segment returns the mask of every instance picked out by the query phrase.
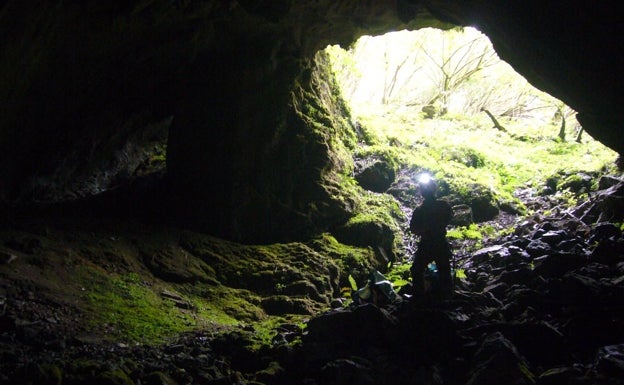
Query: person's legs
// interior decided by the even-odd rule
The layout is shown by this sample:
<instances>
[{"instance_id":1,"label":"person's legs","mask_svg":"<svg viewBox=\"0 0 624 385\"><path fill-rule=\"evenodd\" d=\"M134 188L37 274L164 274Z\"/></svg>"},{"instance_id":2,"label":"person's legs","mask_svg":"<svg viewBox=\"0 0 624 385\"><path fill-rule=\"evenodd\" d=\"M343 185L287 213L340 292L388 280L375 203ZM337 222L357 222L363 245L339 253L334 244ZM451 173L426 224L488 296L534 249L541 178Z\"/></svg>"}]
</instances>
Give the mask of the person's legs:
<instances>
[{"instance_id":1,"label":"person's legs","mask_svg":"<svg viewBox=\"0 0 624 385\"><path fill-rule=\"evenodd\" d=\"M420 247L414 258L410 271L411 272L414 290L413 294L416 296L422 296L424 293L424 270L430 261L425 256Z\"/></svg>"},{"instance_id":2,"label":"person's legs","mask_svg":"<svg viewBox=\"0 0 624 385\"><path fill-rule=\"evenodd\" d=\"M450 263L450 256L443 256L436 259L436 264L438 271L440 287L445 297L452 295L452 281Z\"/></svg>"}]
</instances>

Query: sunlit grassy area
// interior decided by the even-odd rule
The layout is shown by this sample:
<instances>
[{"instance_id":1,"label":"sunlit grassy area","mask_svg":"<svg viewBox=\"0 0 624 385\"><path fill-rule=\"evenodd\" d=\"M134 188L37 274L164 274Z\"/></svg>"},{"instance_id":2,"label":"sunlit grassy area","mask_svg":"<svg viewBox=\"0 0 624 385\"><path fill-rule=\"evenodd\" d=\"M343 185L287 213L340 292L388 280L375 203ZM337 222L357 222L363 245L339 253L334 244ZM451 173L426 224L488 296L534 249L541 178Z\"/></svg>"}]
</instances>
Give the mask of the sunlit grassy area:
<instances>
[{"instance_id":1,"label":"sunlit grassy area","mask_svg":"<svg viewBox=\"0 0 624 385\"><path fill-rule=\"evenodd\" d=\"M563 169L570 171L593 171L613 163L617 154L585 134L580 143L573 141L562 142L557 138L558 128L553 125L531 126L520 120L500 119L500 123L508 129L508 133L497 130L487 116L450 116L440 119L423 119L418 112L407 109L400 111L379 107L375 109L368 106L366 114L360 114L356 118L368 138L359 151L364 152L391 151L403 167L430 170L459 188L464 184L477 182L488 187L503 196L510 195L517 188L527 186L537 187L548 177Z\"/></svg>"},{"instance_id":2,"label":"sunlit grassy area","mask_svg":"<svg viewBox=\"0 0 624 385\"><path fill-rule=\"evenodd\" d=\"M513 200L513 192L520 187L532 187L539 189L547 178L558 172L595 171L613 163L617 154L591 138L576 121L574 111L559 100L535 88L498 57L487 37L472 27L447 31L429 29L395 32L376 37L364 36L347 51L335 45L327 48L334 72L352 112L353 118L360 130L361 146L354 155L358 157L379 154L405 168L416 172L424 168L444 179L454 193L461 195L478 185L485 187L501 200ZM484 110L489 111L506 131L498 130ZM565 128L565 136L559 136L562 123Z\"/></svg>"}]
</instances>

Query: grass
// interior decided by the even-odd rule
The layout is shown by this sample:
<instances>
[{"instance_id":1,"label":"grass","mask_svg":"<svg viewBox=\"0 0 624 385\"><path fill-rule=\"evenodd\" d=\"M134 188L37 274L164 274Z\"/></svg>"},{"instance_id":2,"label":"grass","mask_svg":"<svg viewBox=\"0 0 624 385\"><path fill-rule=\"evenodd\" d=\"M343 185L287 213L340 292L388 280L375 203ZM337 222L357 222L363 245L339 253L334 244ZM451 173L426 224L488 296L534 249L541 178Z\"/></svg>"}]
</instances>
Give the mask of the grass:
<instances>
[{"instance_id":1,"label":"grass","mask_svg":"<svg viewBox=\"0 0 624 385\"><path fill-rule=\"evenodd\" d=\"M552 124L532 125L522 121L500 118L501 123L507 127L509 134L496 130L486 115L464 116L448 116L443 119L423 119L417 111L406 109L397 111L381 106L353 106L354 115L364 130L366 141L359 151L363 153L378 151L383 154L393 153L401 166L415 170L426 169L448 182L451 189L460 194L476 183L487 187L504 201L513 200L513 192L520 187L536 187L541 185L546 178L564 169L568 171L597 171L615 160L617 154L585 134L582 143L557 141L558 126Z\"/></svg>"},{"instance_id":2,"label":"grass","mask_svg":"<svg viewBox=\"0 0 624 385\"><path fill-rule=\"evenodd\" d=\"M575 171L590 171L607 170L617 157L616 153L593 139L585 133L582 142L562 142L557 138L558 130L557 125L500 118L500 122L508 129L508 134L493 128L491 120L485 115L463 116L455 115L437 119L424 119L418 111L406 109L399 110L377 105L355 106L351 107L355 118L362 128L361 146L355 155L377 154L392 161L400 168L411 170L415 175L422 170L431 171L441 182L441 193L453 195L466 202L470 201L470 196L481 196L490 192L498 202L509 202L521 212L526 211L523 204L513 195L518 188L533 188L538 191L542 189L547 179L556 176L557 180L564 179L560 185L566 181L564 174L573 175ZM484 241L512 233L514 228L496 228L493 224L483 223L451 228L448 233L449 240L463 243L464 252L482 247ZM386 275L398 290L410 280L409 265L404 261L398 261ZM565 190L558 193L567 199L567 203L572 204L583 198Z\"/></svg>"}]
</instances>

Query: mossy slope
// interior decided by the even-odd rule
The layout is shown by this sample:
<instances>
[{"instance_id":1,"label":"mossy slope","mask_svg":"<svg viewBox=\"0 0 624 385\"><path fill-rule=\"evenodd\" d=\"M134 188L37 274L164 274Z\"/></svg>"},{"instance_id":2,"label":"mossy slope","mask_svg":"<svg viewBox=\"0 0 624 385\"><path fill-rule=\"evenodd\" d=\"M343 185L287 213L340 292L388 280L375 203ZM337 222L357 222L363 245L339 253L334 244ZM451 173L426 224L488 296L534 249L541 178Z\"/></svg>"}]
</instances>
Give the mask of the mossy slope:
<instances>
[{"instance_id":1,"label":"mossy slope","mask_svg":"<svg viewBox=\"0 0 624 385\"><path fill-rule=\"evenodd\" d=\"M78 338L154 342L184 331L199 329L217 330L243 324L271 325L270 318L293 315L308 316L329 308L332 299L339 296L342 285L346 287L350 266L366 270L373 265L372 252L367 248L346 246L325 234L305 243L258 245L243 245L190 231L148 227L138 224L118 224L94 231L90 226L79 228L63 226L31 226L28 232L0 231L0 247L4 253L17 256L10 264L0 265L0 280L7 291L28 287L34 299L33 304L38 301L71 307L78 315L76 319L68 319Z\"/></svg>"}]
</instances>

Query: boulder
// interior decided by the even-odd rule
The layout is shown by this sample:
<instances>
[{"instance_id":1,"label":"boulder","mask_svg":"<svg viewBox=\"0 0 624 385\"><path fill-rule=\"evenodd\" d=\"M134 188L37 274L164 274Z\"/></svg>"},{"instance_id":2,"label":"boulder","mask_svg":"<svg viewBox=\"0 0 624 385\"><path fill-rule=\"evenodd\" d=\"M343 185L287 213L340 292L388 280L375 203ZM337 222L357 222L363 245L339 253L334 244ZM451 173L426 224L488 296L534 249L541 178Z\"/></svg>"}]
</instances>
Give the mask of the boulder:
<instances>
[{"instance_id":1,"label":"boulder","mask_svg":"<svg viewBox=\"0 0 624 385\"><path fill-rule=\"evenodd\" d=\"M579 305L588 305L595 306L602 302L603 304L605 301L603 290L599 281L589 277L575 273L566 273L562 280L562 293L564 297L564 302Z\"/></svg>"},{"instance_id":2,"label":"boulder","mask_svg":"<svg viewBox=\"0 0 624 385\"><path fill-rule=\"evenodd\" d=\"M533 279L534 275L534 271L527 266L516 269L503 271L496 279L495 281L504 283L510 286L517 284L525 284L529 282Z\"/></svg>"},{"instance_id":3,"label":"boulder","mask_svg":"<svg viewBox=\"0 0 624 385\"><path fill-rule=\"evenodd\" d=\"M347 359L339 359L329 362L322 367L321 371L321 375L323 379L323 383L338 385L350 385L354 384L363 385L374 385L380 383L372 369L372 363L362 358L354 357Z\"/></svg>"},{"instance_id":4,"label":"boulder","mask_svg":"<svg viewBox=\"0 0 624 385\"><path fill-rule=\"evenodd\" d=\"M576 383L577 382L572 382L578 379L583 375L583 371L577 367L559 366L548 369L538 376L538 383L541 385L555 385ZM580 379L578 383L581 384Z\"/></svg>"},{"instance_id":5,"label":"boulder","mask_svg":"<svg viewBox=\"0 0 624 385\"><path fill-rule=\"evenodd\" d=\"M562 181L557 184L557 190L559 191L567 189L572 192L576 194L586 193L591 190L592 178L591 176L585 173L579 173L581 172L567 176L563 181Z\"/></svg>"},{"instance_id":6,"label":"boulder","mask_svg":"<svg viewBox=\"0 0 624 385\"><path fill-rule=\"evenodd\" d=\"M596 376L604 378L620 379L624 379L624 344L620 344L618 345L610 345L601 347L596 354L593 368L596 372Z\"/></svg>"},{"instance_id":7,"label":"boulder","mask_svg":"<svg viewBox=\"0 0 624 385\"><path fill-rule=\"evenodd\" d=\"M603 241L607 239L617 239L622 237L622 231L619 227L612 223L607 222L605 223L600 223L595 225L590 234L590 243Z\"/></svg>"},{"instance_id":8,"label":"boulder","mask_svg":"<svg viewBox=\"0 0 624 385\"><path fill-rule=\"evenodd\" d=\"M555 253L541 256L534 259L535 268L534 269L535 273L543 277L560 277L571 271L580 268L588 262L587 256L573 253L561 253Z\"/></svg>"},{"instance_id":9,"label":"boulder","mask_svg":"<svg viewBox=\"0 0 624 385\"><path fill-rule=\"evenodd\" d=\"M534 319L528 319L523 321L506 324L501 328L503 335L511 341L517 348L520 354L525 358L533 365L543 367L550 367L568 362L570 358L568 347L564 336L556 327L549 323L544 321L538 321Z\"/></svg>"},{"instance_id":10,"label":"boulder","mask_svg":"<svg viewBox=\"0 0 624 385\"><path fill-rule=\"evenodd\" d=\"M552 246L556 245L557 244L566 238L569 235L563 230L552 230L546 232L540 236L540 240Z\"/></svg>"},{"instance_id":11,"label":"boulder","mask_svg":"<svg viewBox=\"0 0 624 385\"><path fill-rule=\"evenodd\" d=\"M338 241L345 244L362 247L372 247L376 252L377 264L376 269L384 270L389 262L394 261L396 257L394 250L394 243L395 235L393 229L385 223L383 223L379 220L371 217L369 220L351 221L335 229L333 234Z\"/></svg>"},{"instance_id":12,"label":"boulder","mask_svg":"<svg viewBox=\"0 0 624 385\"><path fill-rule=\"evenodd\" d=\"M310 315L315 313L315 304L310 299L304 298L295 298L284 295L274 295L262 299L261 305L267 314L272 315L297 314Z\"/></svg>"},{"instance_id":13,"label":"boulder","mask_svg":"<svg viewBox=\"0 0 624 385\"><path fill-rule=\"evenodd\" d=\"M473 223L473 219L472 210L470 206L465 204L458 205L454 205L452 208L453 212L453 217L451 221L451 225L458 226L467 226Z\"/></svg>"},{"instance_id":14,"label":"boulder","mask_svg":"<svg viewBox=\"0 0 624 385\"><path fill-rule=\"evenodd\" d=\"M624 239L619 239L615 240L611 238L599 242L594 249L591 254L590 259L593 261L609 265L615 265L620 262L624 260Z\"/></svg>"},{"instance_id":15,"label":"boulder","mask_svg":"<svg viewBox=\"0 0 624 385\"><path fill-rule=\"evenodd\" d=\"M488 191L487 193L473 197L470 201L470 205L473 214L473 218L475 222L484 222L490 220L494 218L499 214L499 210L498 205L496 201L491 192Z\"/></svg>"},{"instance_id":16,"label":"boulder","mask_svg":"<svg viewBox=\"0 0 624 385\"><path fill-rule=\"evenodd\" d=\"M385 192L392 184L395 180L396 176L396 170L390 162L382 159L372 157L355 161L355 171L354 176L362 188L376 192Z\"/></svg>"},{"instance_id":17,"label":"boulder","mask_svg":"<svg viewBox=\"0 0 624 385\"><path fill-rule=\"evenodd\" d=\"M348 347L350 351L357 350L356 348L359 344L372 345L385 343L385 334L396 325L397 320L385 310L371 304L365 304L351 309L343 309L335 310L312 319L308 324L306 340L312 342L328 343L337 346Z\"/></svg>"},{"instance_id":18,"label":"boulder","mask_svg":"<svg viewBox=\"0 0 624 385\"><path fill-rule=\"evenodd\" d=\"M486 336L474 357L472 367L467 385L496 385L503 384L526 385L532 385L536 383L533 375L530 370L526 361L520 354L515 346L499 332L495 332Z\"/></svg>"},{"instance_id":19,"label":"boulder","mask_svg":"<svg viewBox=\"0 0 624 385\"><path fill-rule=\"evenodd\" d=\"M476 251L472 254L472 259L475 263L479 264L481 263L488 262L494 255L498 255L500 253L505 253L503 245L494 245L487 247L483 248Z\"/></svg>"},{"instance_id":20,"label":"boulder","mask_svg":"<svg viewBox=\"0 0 624 385\"><path fill-rule=\"evenodd\" d=\"M598 182L598 188L599 190L603 190L614 186L623 182L624 182L623 180L614 176L606 175L602 176L601 176Z\"/></svg>"},{"instance_id":21,"label":"boulder","mask_svg":"<svg viewBox=\"0 0 624 385\"><path fill-rule=\"evenodd\" d=\"M538 239L533 239L526 247L526 251L530 256L534 258L538 257L543 256L552 252L550 245Z\"/></svg>"}]
</instances>

